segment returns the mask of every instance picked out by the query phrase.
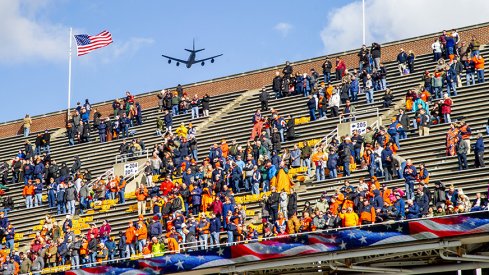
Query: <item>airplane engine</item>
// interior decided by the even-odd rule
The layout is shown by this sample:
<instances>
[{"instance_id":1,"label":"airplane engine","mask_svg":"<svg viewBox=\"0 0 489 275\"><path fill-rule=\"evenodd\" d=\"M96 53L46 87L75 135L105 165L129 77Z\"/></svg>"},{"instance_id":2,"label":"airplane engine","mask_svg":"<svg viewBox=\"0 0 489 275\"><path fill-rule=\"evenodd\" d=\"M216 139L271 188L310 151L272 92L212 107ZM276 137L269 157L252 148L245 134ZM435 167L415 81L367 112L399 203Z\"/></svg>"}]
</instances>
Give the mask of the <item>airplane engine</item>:
<instances>
[{"instance_id":1,"label":"airplane engine","mask_svg":"<svg viewBox=\"0 0 489 275\"><path fill-rule=\"evenodd\" d=\"M214 59L211 59L211 63L214 63Z\"/></svg>"},{"instance_id":2,"label":"airplane engine","mask_svg":"<svg viewBox=\"0 0 489 275\"><path fill-rule=\"evenodd\" d=\"M169 59L168 62L168 64L171 64L171 59Z\"/></svg>"},{"instance_id":3,"label":"airplane engine","mask_svg":"<svg viewBox=\"0 0 489 275\"><path fill-rule=\"evenodd\" d=\"M181 64L178 62L176 62L176 66L179 66Z\"/></svg>"},{"instance_id":4,"label":"airplane engine","mask_svg":"<svg viewBox=\"0 0 489 275\"><path fill-rule=\"evenodd\" d=\"M201 62L201 65L204 66L205 64L205 62Z\"/></svg>"}]
</instances>

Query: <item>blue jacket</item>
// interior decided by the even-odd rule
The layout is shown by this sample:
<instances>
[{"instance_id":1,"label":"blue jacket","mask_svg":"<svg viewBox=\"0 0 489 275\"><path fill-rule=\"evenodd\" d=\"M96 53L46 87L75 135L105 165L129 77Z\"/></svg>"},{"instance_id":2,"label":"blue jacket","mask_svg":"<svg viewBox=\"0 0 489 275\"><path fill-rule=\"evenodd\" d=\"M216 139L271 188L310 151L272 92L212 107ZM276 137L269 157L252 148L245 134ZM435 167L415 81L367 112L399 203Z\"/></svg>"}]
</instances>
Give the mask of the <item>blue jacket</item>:
<instances>
[{"instance_id":1,"label":"blue jacket","mask_svg":"<svg viewBox=\"0 0 489 275\"><path fill-rule=\"evenodd\" d=\"M44 172L45 168L44 164L41 162L37 164L36 164L34 168L34 174L40 174Z\"/></svg>"},{"instance_id":2,"label":"blue jacket","mask_svg":"<svg viewBox=\"0 0 489 275\"><path fill-rule=\"evenodd\" d=\"M359 84L358 79L354 79L354 81L353 79L350 85L350 92L354 93L358 93L359 91Z\"/></svg>"},{"instance_id":3,"label":"blue jacket","mask_svg":"<svg viewBox=\"0 0 489 275\"><path fill-rule=\"evenodd\" d=\"M149 228L149 232L150 236L158 236L162 234L163 233L162 228L162 224L158 221L155 222L150 224Z\"/></svg>"},{"instance_id":4,"label":"blue jacket","mask_svg":"<svg viewBox=\"0 0 489 275\"><path fill-rule=\"evenodd\" d=\"M382 150L381 154L381 158L383 166L390 166L392 165L393 153L389 146L387 146L386 149ZM387 159L389 158L390 160Z\"/></svg>"},{"instance_id":5,"label":"blue jacket","mask_svg":"<svg viewBox=\"0 0 489 275\"><path fill-rule=\"evenodd\" d=\"M418 205L414 202L413 205L409 206L408 207L409 212L408 210L407 218L410 219L419 218L420 216L420 210Z\"/></svg>"},{"instance_id":6,"label":"blue jacket","mask_svg":"<svg viewBox=\"0 0 489 275\"><path fill-rule=\"evenodd\" d=\"M210 218L210 225L209 230L212 234L214 232L219 232L221 227L221 224L220 219L216 218L212 218L211 220Z\"/></svg>"},{"instance_id":7,"label":"blue jacket","mask_svg":"<svg viewBox=\"0 0 489 275\"><path fill-rule=\"evenodd\" d=\"M81 114L81 119L84 123L89 121L89 114L88 112L84 112L86 113Z\"/></svg>"},{"instance_id":8,"label":"blue jacket","mask_svg":"<svg viewBox=\"0 0 489 275\"><path fill-rule=\"evenodd\" d=\"M485 149L483 137L479 137L481 138L478 138L475 144L475 146L474 150L476 153L480 153L484 152L484 148Z\"/></svg>"},{"instance_id":9,"label":"blue jacket","mask_svg":"<svg viewBox=\"0 0 489 275\"><path fill-rule=\"evenodd\" d=\"M337 153L332 153L334 154L329 154L327 162L327 168L330 170L337 169L338 160L339 158Z\"/></svg>"},{"instance_id":10,"label":"blue jacket","mask_svg":"<svg viewBox=\"0 0 489 275\"><path fill-rule=\"evenodd\" d=\"M194 188L191 194L192 196L192 204L195 205L201 205L201 201L202 189L200 187L196 187L195 190Z\"/></svg>"},{"instance_id":11,"label":"blue jacket","mask_svg":"<svg viewBox=\"0 0 489 275\"><path fill-rule=\"evenodd\" d=\"M106 125L105 123L101 123L98 127L98 133L101 134L105 134L106 132Z\"/></svg>"},{"instance_id":12,"label":"blue jacket","mask_svg":"<svg viewBox=\"0 0 489 275\"><path fill-rule=\"evenodd\" d=\"M417 173L416 167L414 165L408 166L406 165L405 169L404 167L403 175L406 181L414 181L416 179Z\"/></svg>"},{"instance_id":13,"label":"blue jacket","mask_svg":"<svg viewBox=\"0 0 489 275\"><path fill-rule=\"evenodd\" d=\"M376 210L381 209L384 205L384 201L381 195L380 196L380 191L376 189L375 191L374 189L374 196L375 194L372 205Z\"/></svg>"},{"instance_id":14,"label":"blue jacket","mask_svg":"<svg viewBox=\"0 0 489 275\"><path fill-rule=\"evenodd\" d=\"M406 63L408 57L406 53L404 52L400 53L399 53L397 57L397 61L400 63Z\"/></svg>"},{"instance_id":15,"label":"blue jacket","mask_svg":"<svg viewBox=\"0 0 489 275\"><path fill-rule=\"evenodd\" d=\"M278 171L275 166L272 165L268 170L268 176L269 178L267 179L271 180L274 176L275 177Z\"/></svg>"},{"instance_id":16,"label":"blue jacket","mask_svg":"<svg viewBox=\"0 0 489 275\"><path fill-rule=\"evenodd\" d=\"M405 218L405 201L401 198L395 202L395 207L397 211L397 213L399 213L400 218Z\"/></svg>"},{"instance_id":17,"label":"blue jacket","mask_svg":"<svg viewBox=\"0 0 489 275\"><path fill-rule=\"evenodd\" d=\"M35 194L41 194L43 189L43 184L41 183L37 184L34 185L35 191L34 189Z\"/></svg>"}]
</instances>

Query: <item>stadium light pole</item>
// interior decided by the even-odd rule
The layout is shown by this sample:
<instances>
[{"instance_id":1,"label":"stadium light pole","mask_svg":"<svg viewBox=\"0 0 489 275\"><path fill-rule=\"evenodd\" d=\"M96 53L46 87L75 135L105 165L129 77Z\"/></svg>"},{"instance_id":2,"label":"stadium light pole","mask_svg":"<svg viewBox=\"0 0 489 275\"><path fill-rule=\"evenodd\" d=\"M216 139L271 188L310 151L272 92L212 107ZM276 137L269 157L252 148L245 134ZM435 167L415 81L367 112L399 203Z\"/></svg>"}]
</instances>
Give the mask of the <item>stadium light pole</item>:
<instances>
[{"instance_id":1,"label":"stadium light pole","mask_svg":"<svg viewBox=\"0 0 489 275\"><path fill-rule=\"evenodd\" d=\"M366 41L365 20L365 0L362 0L362 20L363 36L363 43L365 46Z\"/></svg>"},{"instance_id":2,"label":"stadium light pole","mask_svg":"<svg viewBox=\"0 0 489 275\"><path fill-rule=\"evenodd\" d=\"M68 93L67 112L67 123L69 120L70 111L71 99L71 81L72 55L72 29L70 26L69 43L69 62L68 81Z\"/></svg>"}]
</instances>

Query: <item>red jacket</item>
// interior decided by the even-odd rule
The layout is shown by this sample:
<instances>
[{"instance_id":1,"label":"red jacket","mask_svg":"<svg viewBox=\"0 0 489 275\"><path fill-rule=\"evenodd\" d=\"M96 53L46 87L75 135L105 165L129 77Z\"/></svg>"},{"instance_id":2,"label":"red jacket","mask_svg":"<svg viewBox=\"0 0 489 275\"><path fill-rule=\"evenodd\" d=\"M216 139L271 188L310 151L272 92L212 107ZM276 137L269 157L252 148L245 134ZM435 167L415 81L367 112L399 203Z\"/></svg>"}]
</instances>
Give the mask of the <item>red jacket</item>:
<instances>
[{"instance_id":1,"label":"red jacket","mask_svg":"<svg viewBox=\"0 0 489 275\"><path fill-rule=\"evenodd\" d=\"M442 110L441 109L442 114L451 114L451 107L453 103L451 99L450 98L446 98L443 102L442 107L441 106Z\"/></svg>"},{"instance_id":2,"label":"red jacket","mask_svg":"<svg viewBox=\"0 0 489 275\"><path fill-rule=\"evenodd\" d=\"M172 190L175 186L173 182L169 180L166 180L162 182L160 186L160 190L163 194L163 196L167 196Z\"/></svg>"}]
</instances>

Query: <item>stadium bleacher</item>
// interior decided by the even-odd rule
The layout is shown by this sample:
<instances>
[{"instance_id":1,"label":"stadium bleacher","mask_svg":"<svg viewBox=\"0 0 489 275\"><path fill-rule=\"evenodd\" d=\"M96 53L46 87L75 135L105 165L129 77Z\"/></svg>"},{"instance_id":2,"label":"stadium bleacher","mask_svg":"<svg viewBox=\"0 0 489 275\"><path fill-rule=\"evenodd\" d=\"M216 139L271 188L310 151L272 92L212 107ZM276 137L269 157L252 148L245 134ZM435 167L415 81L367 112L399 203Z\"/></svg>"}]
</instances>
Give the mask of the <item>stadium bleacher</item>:
<instances>
[{"instance_id":1,"label":"stadium bleacher","mask_svg":"<svg viewBox=\"0 0 489 275\"><path fill-rule=\"evenodd\" d=\"M397 153L405 159L412 159L414 164L425 163L430 173L430 182L441 181L448 185L452 184L458 188L462 188L465 194L472 200L477 192L486 192L489 178L489 167L473 169L474 155L473 150L468 156L469 170L458 171L456 157L447 157L445 153L445 140L448 124L440 124L431 126L430 136L419 137L417 133L411 133L408 139L401 140L401 147ZM204 126L197 134L199 159L207 158L210 146L224 139L229 141L236 140L238 144L245 145L249 138L252 126L251 119L255 111L260 108L257 90L255 94L239 102L235 102L235 106ZM105 143L99 143L96 129L91 131L91 142L69 146L62 129L49 129L59 135L51 139L51 156L59 164L65 162L70 166L74 156L79 156L83 164L82 170L89 169L94 177L105 172L114 165L121 141L115 140ZM47 214L59 221L63 220L64 215L56 215L56 209L48 208L45 201L43 206L26 209L22 195L23 183L6 185L9 189L5 194L14 198L15 208L7 213L9 220L15 228L17 249L23 251L27 251L34 235L39 229L40 222ZM463 117L466 122L470 124L473 132L484 132L489 110L483 107L486 100L479 95L489 89L489 84L485 83L468 86L464 86L457 89L458 96L453 97L452 120ZM416 56L415 73L400 77L396 62L385 62L388 86L393 92L395 103L404 99L407 90L419 86L421 82L421 77L425 70L433 70L436 63L432 61L432 54ZM137 220L138 216L134 208L136 201L135 196L129 196L124 204L105 204L110 206L77 217L100 225L102 220L108 219L112 227L112 235L118 239L118 233L126 229L128 221ZM298 209L302 209L306 202L314 202L325 192L332 194L344 184L344 179L348 179L351 185L356 185L361 177L368 177L366 170L357 169L348 177L318 181L306 180L298 191ZM296 140L283 142L282 148L291 148L299 142L320 139L337 127L339 118L326 118L295 126ZM150 149L163 140L155 134L156 119L159 115L157 107L143 110L144 123L140 126L131 127L135 132L134 136L127 139L139 138L144 141L146 148ZM306 104L307 99L301 95L269 100L269 105L283 116L292 115L296 118L309 116ZM395 108L382 108L382 97L385 91L376 91L374 104L365 104L365 94L359 95L359 101L354 103L358 116L365 119L377 117ZM9 161L14 157L26 139L20 136L0 139L0 161ZM212 97L210 116L218 113L224 107L236 100L245 90ZM249 217L246 224L259 224L261 207L257 201L249 202L243 201L243 205L256 215ZM183 123L198 126L205 123L208 117L191 120L189 114L177 116L172 123L175 127ZM386 183L391 189L404 187L404 180L395 179ZM383 117L383 125L389 125L392 114ZM33 143L37 133L31 133L27 139ZM266 90L273 99L272 86L267 86ZM81 226L79 234L85 234L88 228ZM243 192L234 196L243 197L251 193ZM150 209L144 218L154 217ZM225 231L221 233L222 243L226 241ZM487 55L489 50L481 50L482 55ZM271 114L264 111L265 116ZM485 145L489 143L486 138Z\"/></svg>"}]
</instances>

